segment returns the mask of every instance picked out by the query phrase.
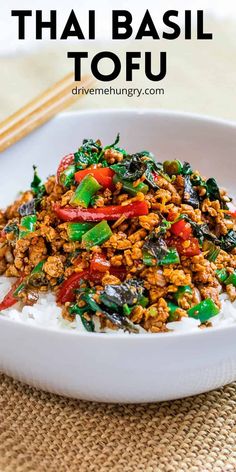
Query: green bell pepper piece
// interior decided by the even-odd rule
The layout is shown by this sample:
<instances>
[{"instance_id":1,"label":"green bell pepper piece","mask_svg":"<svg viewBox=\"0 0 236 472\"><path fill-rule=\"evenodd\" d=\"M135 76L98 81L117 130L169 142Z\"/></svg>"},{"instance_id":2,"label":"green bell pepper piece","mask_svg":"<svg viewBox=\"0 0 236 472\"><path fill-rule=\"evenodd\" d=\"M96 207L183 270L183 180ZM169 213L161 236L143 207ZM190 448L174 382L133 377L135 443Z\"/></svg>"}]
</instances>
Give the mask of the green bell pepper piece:
<instances>
[{"instance_id":1,"label":"green bell pepper piece","mask_svg":"<svg viewBox=\"0 0 236 472\"><path fill-rule=\"evenodd\" d=\"M169 309L169 316L167 320L167 322L171 322L176 321L178 320L178 316L176 315L176 311L179 307L172 302L171 301L167 301L167 305Z\"/></svg>"},{"instance_id":2,"label":"green bell pepper piece","mask_svg":"<svg viewBox=\"0 0 236 472\"><path fill-rule=\"evenodd\" d=\"M98 190L102 188L95 178L90 174L87 174L80 183L75 191L75 192L70 201L70 204L77 206L82 206L80 207L86 208L88 207L92 197Z\"/></svg>"},{"instance_id":3,"label":"green bell pepper piece","mask_svg":"<svg viewBox=\"0 0 236 472\"><path fill-rule=\"evenodd\" d=\"M216 270L216 275L218 279L221 282L219 283L224 283L228 277L228 273L226 269L218 269L220 270Z\"/></svg>"},{"instance_id":4,"label":"green bell pepper piece","mask_svg":"<svg viewBox=\"0 0 236 472\"><path fill-rule=\"evenodd\" d=\"M168 252L158 263L158 265L162 265L175 264L180 262L179 255L176 249L174 248L169 248Z\"/></svg>"},{"instance_id":5,"label":"green bell pepper piece","mask_svg":"<svg viewBox=\"0 0 236 472\"><path fill-rule=\"evenodd\" d=\"M19 239L23 238L24 237L35 230L37 220L37 216L35 215L27 215L21 219L20 225L23 229L22 228L19 232Z\"/></svg>"},{"instance_id":6,"label":"green bell pepper piece","mask_svg":"<svg viewBox=\"0 0 236 472\"><path fill-rule=\"evenodd\" d=\"M105 242L112 236L112 232L108 224L105 220L103 220L97 224L83 235L82 238L82 245L85 249L89 250L90 248L94 246L103 244Z\"/></svg>"},{"instance_id":7,"label":"green bell pepper piece","mask_svg":"<svg viewBox=\"0 0 236 472\"><path fill-rule=\"evenodd\" d=\"M72 222L74 223L68 223L67 230L68 236L71 241L81 241L81 239L83 235L84 234L94 226L92 223L87 222L83 223L84 222L80 223L81 222L76 223Z\"/></svg>"},{"instance_id":8,"label":"green bell pepper piece","mask_svg":"<svg viewBox=\"0 0 236 472\"><path fill-rule=\"evenodd\" d=\"M74 175L76 171L76 166L74 165L70 165L61 173L59 179L59 183L65 187L68 187L73 183L74 179Z\"/></svg>"},{"instance_id":9,"label":"green bell pepper piece","mask_svg":"<svg viewBox=\"0 0 236 472\"><path fill-rule=\"evenodd\" d=\"M212 317L218 314L220 310L219 309L213 301L209 298L207 298L188 310L187 312L189 317L193 318L198 319L203 323L207 321Z\"/></svg>"},{"instance_id":10,"label":"green bell pepper piece","mask_svg":"<svg viewBox=\"0 0 236 472\"><path fill-rule=\"evenodd\" d=\"M191 295L192 291L192 290L190 286L186 285L187 286L180 286L177 291L176 293L175 291L174 297L178 304L181 299L186 293L190 293Z\"/></svg>"},{"instance_id":11,"label":"green bell pepper piece","mask_svg":"<svg viewBox=\"0 0 236 472\"><path fill-rule=\"evenodd\" d=\"M226 284L224 285L228 285L231 284L236 287L236 272L234 272L230 274L227 278L224 283Z\"/></svg>"}]
</instances>

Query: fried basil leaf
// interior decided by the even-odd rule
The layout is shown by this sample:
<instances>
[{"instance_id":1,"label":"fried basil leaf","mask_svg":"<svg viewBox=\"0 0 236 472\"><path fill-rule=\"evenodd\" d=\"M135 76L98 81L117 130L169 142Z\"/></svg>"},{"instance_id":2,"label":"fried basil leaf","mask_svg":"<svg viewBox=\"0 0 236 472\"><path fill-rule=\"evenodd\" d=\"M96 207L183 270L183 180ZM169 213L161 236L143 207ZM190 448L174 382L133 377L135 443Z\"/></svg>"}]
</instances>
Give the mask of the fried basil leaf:
<instances>
[{"instance_id":1,"label":"fried basil leaf","mask_svg":"<svg viewBox=\"0 0 236 472\"><path fill-rule=\"evenodd\" d=\"M183 203L191 205L194 208L199 208L199 200L198 195L196 191L193 187L190 179L190 175L186 175L184 179L184 188Z\"/></svg>"},{"instance_id":2,"label":"fried basil leaf","mask_svg":"<svg viewBox=\"0 0 236 472\"><path fill-rule=\"evenodd\" d=\"M236 246L236 231L235 231L231 229L225 236L221 237L220 242L220 248L227 252L231 252Z\"/></svg>"},{"instance_id":3,"label":"fried basil leaf","mask_svg":"<svg viewBox=\"0 0 236 472\"><path fill-rule=\"evenodd\" d=\"M35 166L33 166L34 173L33 176L33 180L31 183L31 189L35 196L40 200L43 196L45 193L45 186L41 183L42 181L39 177L37 171L37 167Z\"/></svg>"},{"instance_id":4,"label":"fried basil leaf","mask_svg":"<svg viewBox=\"0 0 236 472\"><path fill-rule=\"evenodd\" d=\"M207 192L207 195L211 201L213 201L217 200L221 201L220 191L217 183L215 179L213 178L209 178L205 183L206 188Z\"/></svg>"},{"instance_id":5,"label":"fried basil leaf","mask_svg":"<svg viewBox=\"0 0 236 472\"><path fill-rule=\"evenodd\" d=\"M143 251L147 253L152 256L158 261L162 260L168 252L168 248L166 243L162 236L165 232L164 228L158 233L154 232L156 231L151 232L149 236L146 239L143 246Z\"/></svg>"},{"instance_id":6,"label":"fried basil leaf","mask_svg":"<svg viewBox=\"0 0 236 472\"><path fill-rule=\"evenodd\" d=\"M32 215L36 213L36 207L35 202L36 204L36 199L33 199L21 205L18 209L18 213L23 217L23 216L27 216Z\"/></svg>"},{"instance_id":7,"label":"fried basil leaf","mask_svg":"<svg viewBox=\"0 0 236 472\"><path fill-rule=\"evenodd\" d=\"M98 163L100 158L100 154L102 150L101 144L99 140L95 141L92 139L84 139L83 142L82 146L78 149L78 151L74 153L75 159L76 168L79 170L91 165L94 164Z\"/></svg>"},{"instance_id":8,"label":"fried basil leaf","mask_svg":"<svg viewBox=\"0 0 236 472\"><path fill-rule=\"evenodd\" d=\"M110 313L107 311L102 310L103 315L110 321L120 329L125 329L123 330L128 331L134 333L138 333L138 329L128 318L123 315L116 313Z\"/></svg>"},{"instance_id":9,"label":"fried basil leaf","mask_svg":"<svg viewBox=\"0 0 236 472\"><path fill-rule=\"evenodd\" d=\"M147 167L145 161L142 160L142 155L141 157L138 153L133 155L127 156L122 162L112 165L111 167L115 172L121 179L125 179L130 181L134 181L140 178L145 172Z\"/></svg>"},{"instance_id":10,"label":"fried basil leaf","mask_svg":"<svg viewBox=\"0 0 236 472\"><path fill-rule=\"evenodd\" d=\"M191 175L193 171L192 170L190 163L189 163L185 161L184 161L182 170L182 174L185 175Z\"/></svg>"},{"instance_id":11,"label":"fried basil leaf","mask_svg":"<svg viewBox=\"0 0 236 472\"><path fill-rule=\"evenodd\" d=\"M121 313L118 311L123 308L123 306L126 302L121 303L123 299L125 300L128 298L126 289L125 292L125 297L122 299L124 295L124 291L117 291L116 288L122 286L113 286L114 290L110 289L111 285L107 285L103 293L103 298L100 305L93 299L94 291L87 288L85 289L81 289L80 292L82 294L81 299L85 301L90 310L94 312L98 312L102 313L105 317L119 328L135 333L138 332L137 328ZM129 299L133 305L133 301L138 299L138 296L141 297L143 292L143 287L136 281L134 280L130 281L130 285L132 281L132 290ZM129 282L127 282L127 289L129 286ZM104 301L106 300L106 306Z\"/></svg>"},{"instance_id":12,"label":"fried basil leaf","mask_svg":"<svg viewBox=\"0 0 236 472\"><path fill-rule=\"evenodd\" d=\"M194 234L198 239L201 245L205 239L212 242L213 243L217 246L218 246L223 250L227 252L231 252L236 246L236 231L235 231L231 229L226 235L221 237L220 239L212 233L207 224L198 224L192 221L187 215L183 215L184 219L190 223Z\"/></svg>"},{"instance_id":13,"label":"fried basil leaf","mask_svg":"<svg viewBox=\"0 0 236 472\"><path fill-rule=\"evenodd\" d=\"M193 221L186 215L182 215L182 218L186 220L185 221L189 222L192 228L194 236L198 239L200 244L202 244L204 240L205 239L219 245L220 243L219 239L213 234L206 223L202 224L199 224Z\"/></svg>"},{"instance_id":14,"label":"fried basil leaf","mask_svg":"<svg viewBox=\"0 0 236 472\"><path fill-rule=\"evenodd\" d=\"M153 171L158 173L161 169L163 172L163 166L155 161L152 154L147 151L143 151L125 157L122 162L112 165L111 167L115 172L119 178L124 179L131 181L134 181L140 178L144 175L146 180L152 188L157 189L158 187L155 181L153 175Z\"/></svg>"},{"instance_id":15,"label":"fried basil leaf","mask_svg":"<svg viewBox=\"0 0 236 472\"><path fill-rule=\"evenodd\" d=\"M110 284L105 286L104 292L101 292L101 299L104 304L110 308L115 309L114 303L118 307L122 307L126 304L131 306L137 303L139 299L143 294L144 289L141 283L133 279L118 285Z\"/></svg>"},{"instance_id":16,"label":"fried basil leaf","mask_svg":"<svg viewBox=\"0 0 236 472\"><path fill-rule=\"evenodd\" d=\"M19 233L19 229L17 223L10 223L12 224L8 224L4 227L3 231L8 234L8 233L12 233L16 236L18 237Z\"/></svg>"}]
</instances>

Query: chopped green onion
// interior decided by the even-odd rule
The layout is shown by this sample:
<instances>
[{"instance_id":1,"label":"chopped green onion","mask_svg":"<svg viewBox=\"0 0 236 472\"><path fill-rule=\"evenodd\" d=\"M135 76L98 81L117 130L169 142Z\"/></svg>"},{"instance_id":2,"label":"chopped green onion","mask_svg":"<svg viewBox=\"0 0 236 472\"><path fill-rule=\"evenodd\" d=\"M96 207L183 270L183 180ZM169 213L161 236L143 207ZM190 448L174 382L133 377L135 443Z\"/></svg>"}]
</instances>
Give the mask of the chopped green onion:
<instances>
[{"instance_id":1,"label":"chopped green onion","mask_svg":"<svg viewBox=\"0 0 236 472\"><path fill-rule=\"evenodd\" d=\"M60 175L59 180L60 184L64 186L64 187L68 187L73 183L74 179L74 175L76 171L76 166L74 165L69 165Z\"/></svg>"},{"instance_id":2,"label":"chopped green onion","mask_svg":"<svg viewBox=\"0 0 236 472\"><path fill-rule=\"evenodd\" d=\"M180 308L172 302L171 301L167 301L167 305L169 309L169 316L167 320L167 322L171 322L179 320L178 319L178 315L176 315L176 310Z\"/></svg>"},{"instance_id":3,"label":"chopped green onion","mask_svg":"<svg viewBox=\"0 0 236 472\"><path fill-rule=\"evenodd\" d=\"M86 208L88 207L92 197L101 187L95 178L90 174L89 174L84 177L84 178L80 183L75 191L75 192L70 201L70 204L77 206L82 206L80 207Z\"/></svg>"},{"instance_id":4,"label":"chopped green onion","mask_svg":"<svg viewBox=\"0 0 236 472\"><path fill-rule=\"evenodd\" d=\"M35 215L30 215L23 217L21 220L20 226L22 227L19 232L19 239L23 238L24 237L35 230L37 220L37 216Z\"/></svg>"},{"instance_id":5,"label":"chopped green onion","mask_svg":"<svg viewBox=\"0 0 236 472\"><path fill-rule=\"evenodd\" d=\"M152 255L146 250L143 250L143 263L148 266L154 266L158 263L157 262L156 258Z\"/></svg>"},{"instance_id":6,"label":"chopped green onion","mask_svg":"<svg viewBox=\"0 0 236 472\"><path fill-rule=\"evenodd\" d=\"M140 298L138 303L144 308L148 305L149 301L149 299L143 295L140 297Z\"/></svg>"},{"instance_id":7,"label":"chopped green onion","mask_svg":"<svg viewBox=\"0 0 236 472\"><path fill-rule=\"evenodd\" d=\"M227 278L224 283L226 284L224 285L228 285L231 284L235 286L236 288L236 272L234 272L230 274Z\"/></svg>"},{"instance_id":8,"label":"chopped green onion","mask_svg":"<svg viewBox=\"0 0 236 472\"><path fill-rule=\"evenodd\" d=\"M175 264L180 262L179 255L176 249L174 248L169 248L168 252L159 262L158 260L158 265L162 265Z\"/></svg>"},{"instance_id":9,"label":"chopped green onion","mask_svg":"<svg viewBox=\"0 0 236 472\"><path fill-rule=\"evenodd\" d=\"M30 281L31 277L35 275L36 274L40 274L42 271L45 261L46 260L42 260L34 267L29 276L26 277L23 281L17 288L13 294L13 296L17 298L17 297L22 290L24 290L29 281Z\"/></svg>"},{"instance_id":10,"label":"chopped green onion","mask_svg":"<svg viewBox=\"0 0 236 472\"><path fill-rule=\"evenodd\" d=\"M112 232L108 224L105 220L102 220L101 222L97 224L83 235L82 238L82 246L87 249L89 249L94 246L96 245L100 245L107 241L112 235Z\"/></svg>"},{"instance_id":11,"label":"chopped green onion","mask_svg":"<svg viewBox=\"0 0 236 472\"><path fill-rule=\"evenodd\" d=\"M123 307L123 313L125 316L129 316L132 310L132 308L127 305L129 304L124 304Z\"/></svg>"},{"instance_id":12,"label":"chopped green onion","mask_svg":"<svg viewBox=\"0 0 236 472\"><path fill-rule=\"evenodd\" d=\"M220 310L219 309L213 301L209 298L207 298L188 310L187 312L189 317L193 318L198 319L203 323L207 321L212 317L218 314Z\"/></svg>"},{"instance_id":13,"label":"chopped green onion","mask_svg":"<svg viewBox=\"0 0 236 472\"><path fill-rule=\"evenodd\" d=\"M136 186L134 187L132 182L129 181L124 179L119 178L116 174L113 178L113 181L115 184L119 182L123 185L122 186L123 190L133 196L137 195L138 192L141 192L145 194L147 193L149 189L148 185L145 184L141 182Z\"/></svg>"},{"instance_id":14,"label":"chopped green onion","mask_svg":"<svg viewBox=\"0 0 236 472\"><path fill-rule=\"evenodd\" d=\"M218 269L220 270L216 270L216 275L218 279L221 282L219 283L224 283L228 277L228 273L226 269Z\"/></svg>"},{"instance_id":15,"label":"chopped green onion","mask_svg":"<svg viewBox=\"0 0 236 472\"><path fill-rule=\"evenodd\" d=\"M86 302L87 306L87 308L89 307L93 312L100 311L101 311L101 309L100 307L94 299L93 297L94 293L95 292L91 291L88 293L84 293L81 298L82 298L83 301Z\"/></svg>"},{"instance_id":16,"label":"chopped green onion","mask_svg":"<svg viewBox=\"0 0 236 472\"><path fill-rule=\"evenodd\" d=\"M186 285L184 286L180 286L177 291L176 293L175 291L174 297L178 304L180 304L179 303L183 297L184 296L188 293L191 294L192 292L192 290L190 286Z\"/></svg>"},{"instance_id":17,"label":"chopped green onion","mask_svg":"<svg viewBox=\"0 0 236 472\"><path fill-rule=\"evenodd\" d=\"M202 247L203 251L207 251L207 258L210 262L214 262L217 258L220 252L220 248L216 246L213 242L205 240Z\"/></svg>"},{"instance_id":18,"label":"chopped green onion","mask_svg":"<svg viewBox=\"0 0 236 472\"><path fill-rule=\"evenodd\" d=\"M166 173L171 176L172 175L174 175L181 174L183 167L182 163L178 160L175 160L171 161L165 161L163 164L163 168Z\"/></svg>"},{"instance_id":19,"label":"chopped green onion","mask_svg":"<svg viewBox=\"0 0 236 472\"><path fill-rule=\"evenodd\" d=\"M72 222L73 223L68 223L67 230L68 236L71 241L81 241L83 234L84 234L94 226L92 223L86 222L85 223L81 222L76 223Z\"/></svg>"}]
</instances>

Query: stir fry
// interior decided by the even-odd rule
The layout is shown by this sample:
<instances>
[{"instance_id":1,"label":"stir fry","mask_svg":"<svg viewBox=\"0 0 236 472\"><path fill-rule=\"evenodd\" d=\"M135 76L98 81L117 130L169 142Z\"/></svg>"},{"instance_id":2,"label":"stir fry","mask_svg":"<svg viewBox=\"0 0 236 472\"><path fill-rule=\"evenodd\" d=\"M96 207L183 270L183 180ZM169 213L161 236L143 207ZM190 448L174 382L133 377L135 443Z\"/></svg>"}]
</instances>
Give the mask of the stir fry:
<instances>
[{"instance_id":1,"label":"stir fry","mask_svg":"<svg viewBox=\"0 0 236 472\"><path fill-rule=\"evenodd\" d=\"M103 147L99 140L85 139L80 148L62 159L55 175L51 176L43 184L35 167L31 189L25 192L4 211L0 211L0 275L16 278L11 290L0 303L0 312L15 306L34 305L41 293L51 291L55 293L57 304L62 308L62 317L71 323L79 315L85 329L92 332L109 329L120 329L135 333L142 329L153 333L169 331L166 324L187 317L198 319L201 327L211 326L211 318L219 313L221 307L220 294L225 291L232 302L236 299L236 209L226 191L220 188L213 177L205 178L188 163L177 160L158 162L150 152L144 151L130 154L119 146L119 134L113 144Z\"/></svg>"}]
</instances>

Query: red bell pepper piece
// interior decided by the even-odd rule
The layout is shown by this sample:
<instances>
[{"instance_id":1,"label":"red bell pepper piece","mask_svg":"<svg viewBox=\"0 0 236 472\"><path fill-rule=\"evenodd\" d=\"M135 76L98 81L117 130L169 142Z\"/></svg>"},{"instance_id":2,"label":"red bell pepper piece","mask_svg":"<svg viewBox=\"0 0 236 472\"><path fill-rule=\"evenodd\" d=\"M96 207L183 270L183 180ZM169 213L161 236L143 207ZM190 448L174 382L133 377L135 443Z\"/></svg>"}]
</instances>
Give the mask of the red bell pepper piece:
<instances>
[{"instance_id":1,"label":"red bell pepper piece","mask_svg":"<svg viewBox=\"0 0 236 472\"><path fill-rule=\"evenodd\" d=\"M13 285L9 292L6 294L4 298L0 304L0 311L4 310L11 307L12 306L18 302L17 298L13 296L14 293L18 287L19 287L23 280L25 276L24 275L20 275L22 276L18 279L16 281Z\"/></svg>"},{"instance_id":2,"label":"red bell pepper piece","mask_svg":"<svg viewBox=\"0 0 236 472\"><path fill-rule=\"evenodd\" d=\"M89 277L89 270L85 270L80 272L75 272L64 281L60 286L57 295L57 302L61 304L65 304L67 302L73 302L75 299L75 290L79 288L80 286L81 280L87 280Z\"/></svg>"},{"instance_id":3,"label":"red bell pepper piece","mask_svg":"<svg viewBox=\"0 0 236 472\"><path fill-rule=\"evenodd\" d=\"M236 218L236 210L229 210L225 211L225 213L233 218Z\"/></svg>"},{"instance_id":4,"label":"red bell pepper piece","mask_svg":"<svg viewBox=\"0 0 236 472\"><path fill-rule=\"evenodd\" d=\"M59 182L60 174L67 169L67 167L74 163L74 155L75 154L71 153L65 156L64 156L60 162L57 172L57 182Z\"/></svg>"},{"instance_id":5,"label":"red bell pepper piece","mask_svg":"<svg viewBox=\"0 0 236 472\"><path fill-rule=\"evenodd\" d=\"M184 219L180 219L180 220L172 224L170 230L172 234L179 237L184 240L185 240L189 239L192 234L192 229L190 223L186 222Z\"/></svg>"},{"instance_id":6,"label":"red bell pepper piece","mask_svg":"<svg viewBox=\"0 0 236 472\"><path fill-rule=\"evenodd\" d=\"M113 188L114 184L113 183L113 177L115 173L112 169L111 169L107 167L105 168L90 168L82 170L79 171L75 173L75 178L76 182L80 183L86 175L91 174L103 188L109 188L109 189Z\"/></svg>"},{"instance_id":7,"label":"red bell pepper piece","mask_svg":"<svg viewBox=\"0 0 236 472\"><path fill-rule=\"evenodd\" d=\"M199 255L201 251L200 250L198 239L192 236L191 235L188 239L190 243L186 248L186 242L181 238L177 236L172 236L166 240L168 247L175 247L179 254L179 255L183 255L189 257L191 257L195 255Z\"/></svg>"},{"instance_id":8,"label":"red bell pepper piece","mask_svg":"<svg viewBox=\"0 0 236 472\"><path fill-rule=\"evenodd\" d=\"M126 267L124 266L111 266L109 271L110 275L116 276L117 277L122 281L124 281L126 277L127 273Z\"/></svg>"},{"instance_id":9,"label":"red bell pepper piece","mask_svg":"<svg viewBox=\"0 0 236 472\"><path fill-rule=\"evenodd\" d=\"M58 218L64 221L68 222L72 221L76 222L85 221L97 221L106 220L110 221L112 220L116 220L123 215L127 218L132 218L137 216L146 215L148 214L148 205L146 201L134 201L134 202L125 206L119 205L113 205L104 207L83 209L81 208L64 207L60 207L57 205L54 206L54 210Z\"/></svg>"},{"instance_id":10,"label":"red bell pepper piece","mask_svg":"<svg viewBox=\"0 0 236 472\"><path fill-rule=\"evenodd\" d=\"M74 302L76 295L74 291L80 287L81 280L89 280L95 283L100 283L102 278L104 274L104 269L103 271L96 269L96 273L94 270L94 267L91 263L90 270L86 269L80 272L75 272L64 281L60 286L57 295L57 302L60 304L64 304L67 302ZM118 277L122 282L126 275L126 270L124 266L119 267L111 267L105 270L109 270L110 274ZM110 265L108 261L106 262Z\"/></svg>"},{"instance_id":11,"label":"red bell pepper piece","mask_svg":"<svg viewBox=\"0 0 236 472\"><path fill-rule=\"evenodd\" d=\"M107 272L110 268L110 262L107 260L105 255L101 253L102 254L97 254L95 253L92 258L90 265L90 273L95 274L98 272L102 273Z\"/></svg>"}]
</instances>

